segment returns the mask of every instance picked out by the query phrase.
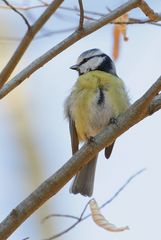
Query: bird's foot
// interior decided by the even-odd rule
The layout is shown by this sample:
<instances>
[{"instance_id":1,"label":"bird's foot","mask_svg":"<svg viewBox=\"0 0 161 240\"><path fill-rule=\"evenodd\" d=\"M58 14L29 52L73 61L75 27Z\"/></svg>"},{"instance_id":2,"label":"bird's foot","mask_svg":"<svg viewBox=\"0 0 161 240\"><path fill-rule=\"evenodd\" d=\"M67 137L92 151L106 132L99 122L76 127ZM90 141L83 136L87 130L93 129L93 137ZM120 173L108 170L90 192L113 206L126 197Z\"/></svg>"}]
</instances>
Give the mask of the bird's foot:
<instances>
[{"instance_id":1,"label":"bird's foot","mask_svg":"<svg viewBox=\"0 0 161 240\"><path fill-rule=\"evenodd\" d=\"M95 137L91 136L90 136L88 140L88 143L94 143L95 141Z\"/></svg>"},{"instance_id":2,"label":"bird's foot","mask_svg":"<svg viewBox=\"0 0 161 240\"><path fill-rule=\"evenodd\" d=\"M109 124L113 124L117 126L118 126L118 122L117 118L114 117L110 118L109 123Z\"/></svg>"}]
</instances>

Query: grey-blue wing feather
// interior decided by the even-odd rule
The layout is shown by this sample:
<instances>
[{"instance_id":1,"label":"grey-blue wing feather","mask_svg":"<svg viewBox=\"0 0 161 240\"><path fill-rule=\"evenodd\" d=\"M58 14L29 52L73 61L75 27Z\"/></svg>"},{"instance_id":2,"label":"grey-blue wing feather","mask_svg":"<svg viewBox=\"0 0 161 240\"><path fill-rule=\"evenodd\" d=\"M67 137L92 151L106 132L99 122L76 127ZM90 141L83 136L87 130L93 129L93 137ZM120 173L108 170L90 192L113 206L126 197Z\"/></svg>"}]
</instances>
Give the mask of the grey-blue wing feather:
<instances>
[{"instance_id":1,"label":"grey-blue wing feather","mask_svg":"<svg viewBox=\"0 0 161 240\"><path fill-rule=\"evenodd\" d=\"M73 154L78 151L79 142L77 132L75 126L75 124L71 117L69 115L69 127L71 139L72 154Z\"/></svg>"}]
</instances>

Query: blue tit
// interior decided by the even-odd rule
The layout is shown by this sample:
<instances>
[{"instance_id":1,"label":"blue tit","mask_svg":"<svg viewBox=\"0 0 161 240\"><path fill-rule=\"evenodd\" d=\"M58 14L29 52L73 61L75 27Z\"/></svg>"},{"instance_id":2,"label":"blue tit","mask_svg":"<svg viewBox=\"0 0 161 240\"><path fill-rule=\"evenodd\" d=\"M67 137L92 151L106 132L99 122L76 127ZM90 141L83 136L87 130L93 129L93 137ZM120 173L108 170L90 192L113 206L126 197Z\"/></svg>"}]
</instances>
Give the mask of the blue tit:
<instances>
[{"instance_id":1,"label":"blue tit","mask_svg":"<svg viewBox=\"0 0 161 240\"><path fill-rule=\"evenodd\" d=\"M125 112L130 105L128 95L123 82L117 75L114 63L109 56L98 49L91 49L82 53L78 58L76 65L75 65L70 68L79 72L79 76L70 94L67 98L65 104L65 113L69 121L69 125L71 138L72 152L74 154L78 150L80 142L87 142L92 137L94 137L108 125L111 119L117 118L121 113ZM80 170L75 177L72 185L69 191L75 194L79 193L85 196L92 196L93 191L95 172L98 154L89 163L82 168ZM111 145L105 148L105 156L107 159L110 157L114 144L113 142Z\"/></svg>"}]
</instances>

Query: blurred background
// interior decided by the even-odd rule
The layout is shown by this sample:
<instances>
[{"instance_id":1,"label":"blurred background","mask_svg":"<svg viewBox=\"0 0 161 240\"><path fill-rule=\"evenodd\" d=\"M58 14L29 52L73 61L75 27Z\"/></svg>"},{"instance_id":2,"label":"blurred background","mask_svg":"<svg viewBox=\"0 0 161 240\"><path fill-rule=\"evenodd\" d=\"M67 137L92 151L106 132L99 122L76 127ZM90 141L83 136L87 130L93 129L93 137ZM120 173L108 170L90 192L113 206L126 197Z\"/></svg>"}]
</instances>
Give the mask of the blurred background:
<instances>
[{"instance_id":1,"label":"blurred background","mask_svg":"<svg viewBox=\"0 0 161 240\"><path fill-rule=\"evenodd\" d=\"M78 42L57 56L18 87L1 100L0 111L0 220L6 217L10 211L46 179L62 166L71 156L70 138L67 121L64 117L64 102L77 78L77 73L68 68L76 62L78 56L84 51L91 48L99 48L112 57L114 44L113 32L114 26L110 24ZM146 119L132 128L118 139L115 145L112 156L108 162L100 152L95 181L94 196L100 205L112 196L129 177L142 168L146 167L146 171L132 181L120 195L109 205L102 210L107 219L118 226L128 225L131 230L119 233L110 233L98 227L89 219L83 222L59 239L98 239L123 240L148 239L146 240L157 239L160 234L161 195L160 188L161 176L160 171L161 167L160 156L160 137L161 131L160 127L161 111ZM129 40L125 42L121 35L118 59L115 61L118 75L124 80L132 103L137 99L154 83L161 73L161 26L156 26L149 24L136 24L127 26L127 36ZM51 219L42 224L42 219L46 216L53 213L64 213L79 216L88 200L87 198L77 195L76 196L69 194L70 182L58 194L47 202L22 225L9 239L14 240L20 240L28 237L33 240L44 239L62 231L74 222L69 219ZM75 28L79 22L78 12L60 9L48 22L32 43L14 72L13 76L38 57L61 41L71 33L70 29ZM14 11L0 8L0 68L3 68L15 50L26 30L26 26L21 18ZM103 14L108 12L107 8L113 9L126 1L117 0L101 1L95 1L85 0L84 9ZM32 24L46 8L34 8L29 11L22 11ZM10 1L10 3L21 6L32 6L41 3L38 1ZM156 12L161 12L161 0L147 1ZM129 13L129 17L144 19L146 18L140 10L134 10ZM62 6L71 8L78 7L77 0L64 1ZM0 0L0 6L5 4ZM100 16L92 16L96 19ZM62 29L62 33L56 33Z\"/></svg>"}]
</instances>

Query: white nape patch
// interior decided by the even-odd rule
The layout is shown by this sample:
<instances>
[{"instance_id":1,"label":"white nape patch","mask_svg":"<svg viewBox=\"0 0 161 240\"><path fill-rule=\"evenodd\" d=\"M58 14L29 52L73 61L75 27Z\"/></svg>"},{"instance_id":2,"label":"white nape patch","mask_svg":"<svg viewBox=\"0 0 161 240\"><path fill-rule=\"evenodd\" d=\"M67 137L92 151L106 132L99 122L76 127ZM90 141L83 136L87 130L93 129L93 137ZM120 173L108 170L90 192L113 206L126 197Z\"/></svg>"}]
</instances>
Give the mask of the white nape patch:
<instances>
[{"instance_id":1,"label":"white nape patch","mask_svg":"<svg viewBox=\"0 0 161 240\"><path fill-rule=\"evenodd\" d=\"M79 68L81 74L82 73L86 73L92 70L94 70L98 68L104 60L105 59L105 55L104 57L100 56L97 56L93 57L83 64L81 64Z\"/></svg>"},{"instance_id":2,"label":"white nape patch","mask_svg":"<svg viewBox=\"0 0 161 240\"><path fill-rule=\"evenodd\" d=\"M112 62L112 68L110 69L110 73L114 74L115 76L116 74L116 68L114 62L112 60L111 64Z\"/></svg>"}]
</instances>

